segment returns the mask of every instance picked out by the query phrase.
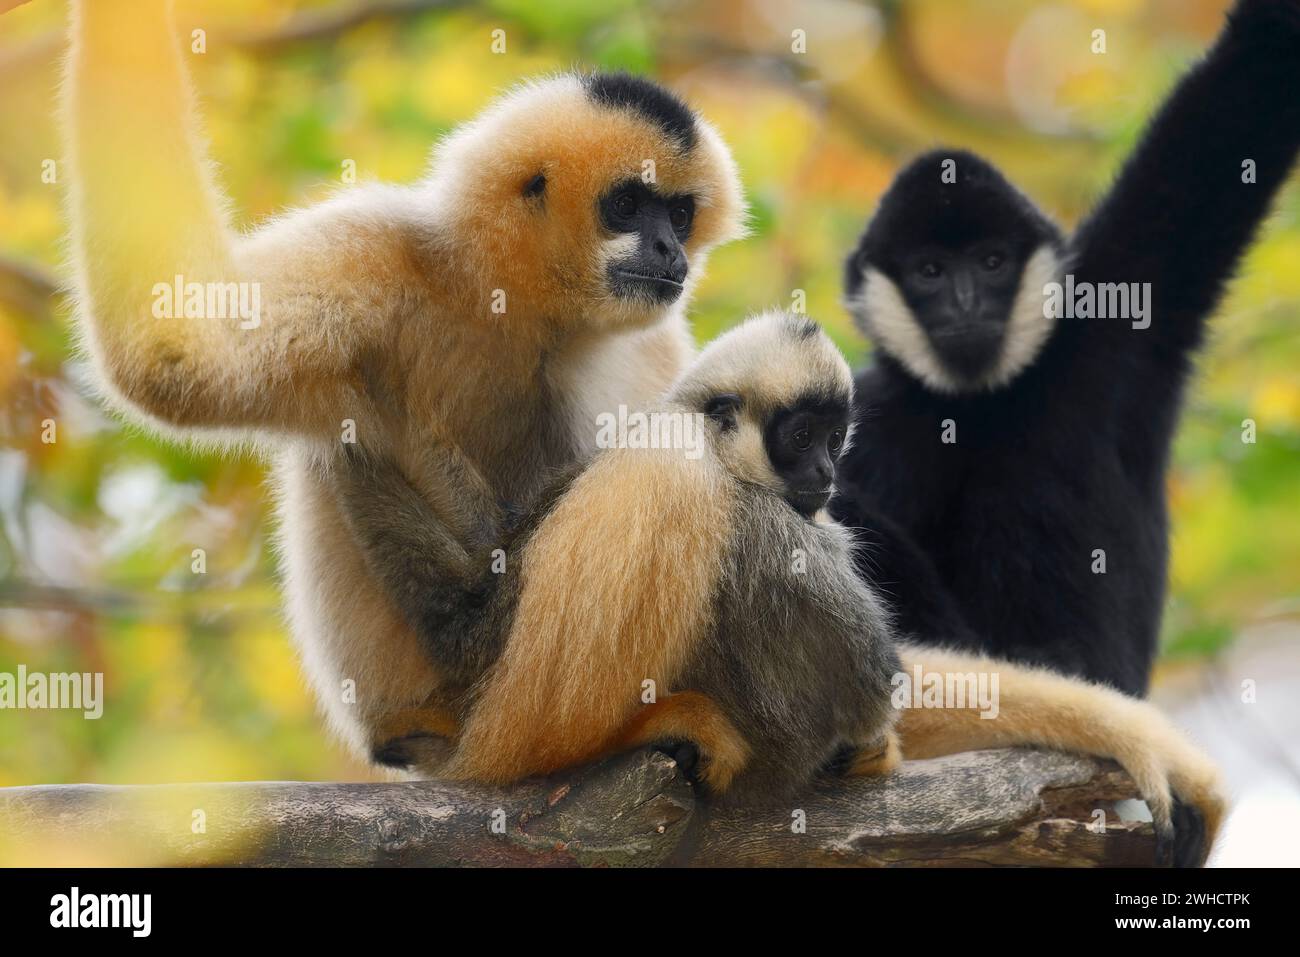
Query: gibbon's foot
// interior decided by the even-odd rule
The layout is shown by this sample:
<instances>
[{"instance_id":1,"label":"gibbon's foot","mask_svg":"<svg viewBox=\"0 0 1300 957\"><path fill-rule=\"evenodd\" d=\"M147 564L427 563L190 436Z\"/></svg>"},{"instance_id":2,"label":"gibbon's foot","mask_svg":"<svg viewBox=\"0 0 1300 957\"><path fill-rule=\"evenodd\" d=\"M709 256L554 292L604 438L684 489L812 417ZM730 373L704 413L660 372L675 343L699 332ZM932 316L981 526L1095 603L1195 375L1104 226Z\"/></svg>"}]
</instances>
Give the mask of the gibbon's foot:
<instances>
[{"instance_id":1,"label":"gibbon's foot","mask_svg":"<svg viewBox=\"0 0 1300 957\"><path fill-rule=\"evenodd\" d=\"M388 740L374 746L371 752L371 758L374 763L385 767L402 770L418 769L430 769L442 764L450 757L454 749L453 742L447 737L425 732L417 732Z\"/></svg>"},{"instance_id":2,"label":"gibbon's foot","mask_svg":"<svg viewBox=\"0 0 1300 957\"><path fill-rule=\"evenodd\" d=\"M839 749L824 768L822 773L835 777L872 776L887 774L892 771L901 763L902 757L898 735L890 730L882 737L866 745L846 744Z\"/></svg>"},{"instance_id":3,"label":"gibbon's foot","mask_svg":"<svg viewBox=\"0 0 1300 957\"><path fill-rule=\"evenodd\" d=\"M656 744L654 748L672 758L683 775L692 785L699 786L703 783L701 773L704 769L704 764L699 746L694 741L670 741Z\"/></svg>"},{"instance_id":4,"label":"gibbon's foot","mask_svg":"<svg viewBox=\"0 0 1300 957\"><path fill-rule=\"evenodd\" d=\"M901 763L902 755L898 734L891 730L881 739L869 746L858 749L851 757L845 773L849 776L870 776L890 773Z\"/></svg>"},{"instance_id":5,"label":"gibbon's foot","mask_svg":"<svg viewBox=\"0 0 1300 957\"><path fill-rule=\"evenodd\" d=\"M749 746L719 706L708 696L697 692L687 691L674 693L644 707L607 748L611 753L650 745L673 757L691 782L702 786L709 794L720 795L726 792L733 780L748 764Z\"/></svg>"},{"instance_id":6,"label":"gibbon's foot","mask_svg":"<svg viewBox=\"0 0 1300 957\"><path fill-rule=\"evenodd\" d=\"M1194 868L1202 866L1208 853L1205 819L1201 811L1192 805L1175 798L1169 826L1156 825L1156 862L1158 866L1172 866L1178 868Z\"/></svg>"}]
</instances>

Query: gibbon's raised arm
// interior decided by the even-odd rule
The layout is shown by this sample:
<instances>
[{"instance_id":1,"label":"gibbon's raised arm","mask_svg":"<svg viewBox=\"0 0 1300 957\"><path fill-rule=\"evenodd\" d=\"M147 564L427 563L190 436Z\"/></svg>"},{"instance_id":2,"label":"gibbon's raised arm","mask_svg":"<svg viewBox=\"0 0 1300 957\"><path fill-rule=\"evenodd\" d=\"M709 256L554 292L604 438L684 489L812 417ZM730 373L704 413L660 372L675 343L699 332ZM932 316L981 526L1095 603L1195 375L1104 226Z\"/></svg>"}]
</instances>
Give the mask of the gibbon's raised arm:
<instances>
[{"instance_id":1,"label":"gibbon's raised arm","mask_svg":"<svg viewBox=\"0 0 1300 957\"><path fill-rule=\"evenodd\" d=\"M1071 243L1075 279L1099 283L1152 282L1153 328L1130 333L1138 342L1162 343L1174 360L1199 345L1205 322L1241 255L1295 161L1300 144L1300 3L1295 0L1242 0L1229 14L1226 26L1203 60L1184 76L1153 119L1107 195L1081 225ZM1113 323L1109 326L1129 335L1127 324ZM1253 167L1253 182L1247 175L1247 163Z\"/></svg>"},{"instance_id":2,"label":"gibbon's raised arm","mask_svg":"<svg viewBox=\"0 0 1300 957\"><path fill-rule=\"evenodd\" d=\"M411 260L399 224L404 220L397 188L365 187L284 219L241 239L233 233L200 143L194 102L166 0L79 0L73 5L72 46L64 102L70 144L72 245L87 339L103 377L116 395L162 423L185 427L260 427L337 435L342 418L357 414L356 403L344 401L359 382L361 361L379 346ZM196 287L200 292L187 317L187 302Z\"/></svg>"},{"instance_id":3,"label":"gibbon's raised arm","mask_svg":"<svg viewBox=\"0 0 1300 957\"><path fill-rule=\"evenodd\" d=\"M1174 866L1199 866L1212 846L1226 809L1218 772L1213 763L1190 743L1157 707L1119 692L1057 673L973 654L903 644L899 650L905 672L949 675L998 674L998 713L990 719L969 708L902 708L897 730L905 759L928 758L957 752L1007 746L1034 745L1115 759L1131 776L1151 810L1161 853L1171 855Z\"/></svg>"}]
</instances>

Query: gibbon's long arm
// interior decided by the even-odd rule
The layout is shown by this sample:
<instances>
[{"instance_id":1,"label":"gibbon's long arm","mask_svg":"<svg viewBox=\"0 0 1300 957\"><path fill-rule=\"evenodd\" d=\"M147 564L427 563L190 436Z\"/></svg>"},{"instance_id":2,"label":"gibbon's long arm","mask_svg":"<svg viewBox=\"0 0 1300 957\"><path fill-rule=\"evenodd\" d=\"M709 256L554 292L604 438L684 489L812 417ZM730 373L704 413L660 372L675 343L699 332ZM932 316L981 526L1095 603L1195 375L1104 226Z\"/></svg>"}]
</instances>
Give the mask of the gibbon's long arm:
<instances>
[{"instance_id":1,"label":"gibbon's long arm","mask_svg":"<svg viewBox=\"0 0 1300 957\"><path fill-rule=\"evenodd\" d=\"M897 729L905 759L924 758L991 747L1035 745L1114 759L1131 775L1151 810L1159 839L1173 854L1177 866L1196 866L1211 846L1227 809L1217 770L1155 706L1113 690L1052 672L974 655L904 644L899 649L904 671L910 675L919 666L927 674L998 674L998 714L986 719L977 710L957 708L902 708ZM1204 829L1195 826L1198 815Z\"/></svg>"},{"instance_id":2,"label":"gibbon's long arm","mask_svg":"<svg viewBox=\"0 0 1300 957\"><path fill-rule=\"evenodd\" d=\"M483 523L468 541L440 516L432 504L413 487L394 462L352 444L346 446L334 474L342 512L372 574L382 583L408 623L418 631L432 659L456 684L469 685L498 657L506 629L489 621L494 580L489 549L500 539L499 510L467 462L448 447L430 449L430 474L441 479L434 484L450 496L462 498L461 507Z\"/></svg>"},{"instance_id":3,"label":"gibbon's long arm","mask_svg":"<svg viewBox=\"0 0 1300 957\"><path fill-rule=\"evenodd\" d=\"M372 573L384 586L409 625L419 634L429 655L454 685L469 688L500 656L516 609L519 551L572 480L578 466L559 471L538 496L516 519L505 515L475 467L456 448L440 443L425 450L421 469L432 494L420 493L391 459L349 443L337 465L335 486L346 521ZM462 519L458 529L447 515Z\"/></svg>"},{"instance_id":4,"label":"gibbon's long arm","mask_svg":"<svg viewBox=\"0 0 1300 957\"><path fill-rule=\"evenodd\" d=\"M337 436L341 419L358 413L356 403L345 401L359 386L366 354L378 350L393 303L400 302L410 259L400 232L401 213L394 188L363 188L239 238L232 232L199 141L194 101L165 0L80 0L73 5L71 57L65 89L65 108L70 147L72 243L87 339L103 377L118 396L158 421L180 427L259 427ZM186 300L166 302L178 284L200 283L203 318L166 318L185 315ZM220 318L241 295L248 314Z\"/></svg>"},{"instance_id":5,"label":"gibbon's long arm","mask_svg":"<svg viewBox=\"0 0 1300 957\"><path fill-rule=\"evenodd\" d=\"M1293 165L1300 145L1300 2L1296 0L1244 0L1230 12L1227 25L1204 59L1186 74L1155 117L1110 190L1077 231L1071 245L1075 279L1099 283L1146 282L1152 283L1152 329L1131 331L1137 348L1145 341L1176 362L1196 346L1223 287ZM1254 182L1244 182L1247 160L1254 165ZM1107 350L1100 358L1111 368L1115 355ZM1128 331L1127 322L1111 326Z\"/></svg>"}]
</instances>

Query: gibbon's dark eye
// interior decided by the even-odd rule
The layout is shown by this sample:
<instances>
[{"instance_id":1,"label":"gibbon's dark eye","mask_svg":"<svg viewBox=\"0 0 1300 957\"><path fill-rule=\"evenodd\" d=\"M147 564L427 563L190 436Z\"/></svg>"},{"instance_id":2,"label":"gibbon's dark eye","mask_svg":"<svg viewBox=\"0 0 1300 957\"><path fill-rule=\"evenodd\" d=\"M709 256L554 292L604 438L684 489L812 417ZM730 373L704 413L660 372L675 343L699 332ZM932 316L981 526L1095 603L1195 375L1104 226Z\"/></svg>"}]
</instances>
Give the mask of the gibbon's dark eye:
<instances>
[{"instance_id":1,"label":"gibbon's dark eye","mask_svg":"<svg viewBox=\"0 0 1300 957\"><path fill-rule=\"evenodd\" d=\"M614 208L616 213L620 216L626 218L631 218L637 211L638 205L636 197L630 192L622 192L614 199Z\"/></svg>"},{"instance_id":2,"label":"gibbon's dark eye","mask_svg":"<svg viewBox=\"0 0 1300 957\"><path fill-rule=\"evenodd\" d=\"M525 184L522 192L525 197L530 198L534 198L543 194L545 190L547 182L545 174L539 172Z\"/></svg>"},{"instance_id":3,"label":"gibbon's dark eye","mask_svg":"<svg viewBox=\"0 0 1300 957\"><path fill-rule=\"evenodd\" d=\"M828 441L828 449L832 455L838 455L843 445L844 433L842 429L835 429L831 434Z\"/></svg>"},{"instance_id":4,"label":"gibbon's dark eye","mask_svg":"<svg viewBox=\"0 0 1300 957\"><path fill-rule=\"evenodd\" d=\"M671 208L670 213L670 221L673 228L678 232L682 232L689 228L692 220L692 210L686 203L678 203Z\"/></svg>"},{"instance_id":5,"label":"gibbon's dark eye","mask_svg":"<svg viewBox=\"0 0 1300 957\"><path fill-rule=\"evenodd\" d=\"M984 258L983 264L986 270L993 271L997 269L1003 264L1004 260L1002 256L998 254L990 254Z\"/></svg>"},{"instance_id":6,"label":"gibbon's dark eye","mask_svg":"<svg viewBox=\"0 0 1300 957\"><path fill-rule=\"evenodd\" d=\"M942 272L942 268L937 262L926 262L918 270L921 276L928 279L933 279L938 277Z\"/></svg>"},{"instance_id":7,"label":"gibbon's dark eye","mask_svg":"<svg viewBox=\"0 0 1300 957\"><path fill-rule=\"evenodd\" d=\"M801 452L807 451L811 445L811 437L809 431L805 428L794 433L792 437L792 443L795 449Z\"/></svg>"}]
</instances>

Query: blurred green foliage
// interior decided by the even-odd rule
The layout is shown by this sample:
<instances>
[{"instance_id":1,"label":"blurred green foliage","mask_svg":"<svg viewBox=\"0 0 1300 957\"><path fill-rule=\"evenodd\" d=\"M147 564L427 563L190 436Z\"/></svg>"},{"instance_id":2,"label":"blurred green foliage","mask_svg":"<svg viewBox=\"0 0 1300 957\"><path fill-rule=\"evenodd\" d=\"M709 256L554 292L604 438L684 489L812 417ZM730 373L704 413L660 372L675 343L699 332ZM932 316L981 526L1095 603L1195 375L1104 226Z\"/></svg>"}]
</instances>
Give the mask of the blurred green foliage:
<instances>
[{"instance_id":1,"label":"blurred green foliage","mask_svg":"<svg viewBox=\"0 0 1300 957\"><path fill-rule=\"evenodd\" d=\"M693 314L701 341L763 306L788 304L797 289L855 364L867 353L838 302L842 258L901 159L942 141L983 151L1065 224L1073 224L1102 190L1170 83L1218 28L1224 0L1089 0L1043 5L1021 0L791 3L745 0L700 5L602 0L447 2L397 16L335 17L366 1L208 0L181 5L209 34L207 53L189 56L222 180L247 224L330 191L350 158L361 176L406 181L421 174L431 142L519 79L575 66L619 67L655 75L683 92L736 149L751 207L752 236L716 253ZM0 783L365 777L368 773L331 745L315 716L281 619L263 469L259 463L168 445L106 417L85 386L64 302L41 291L41 275L60 276L61 184L42 180L43 163L61 156L54 110L65 9L56 0L39 0L0 17L0 605L0 671L104 671L109 701L99 722L72 712L0 712ZM1171 488L1175 525L1167 654L1210 655L1251 619L1300 609L1300 337L1300 194L1292 183L1219 314L1178 444ZM1092 29L1107 29L1107 54L1089 52ZM1257 422L1257 443L1240 441L1245 418ZM506 53L491 53L492 30L505 30ZM206 552L206 574L190 570L196 548ZM56 422L57 442L41 441L45 419ZM796 29L804 31L807 53L791 52ZM26 280L14 279L17 262L36 268Z\"/></svg>"}]
</instances>

